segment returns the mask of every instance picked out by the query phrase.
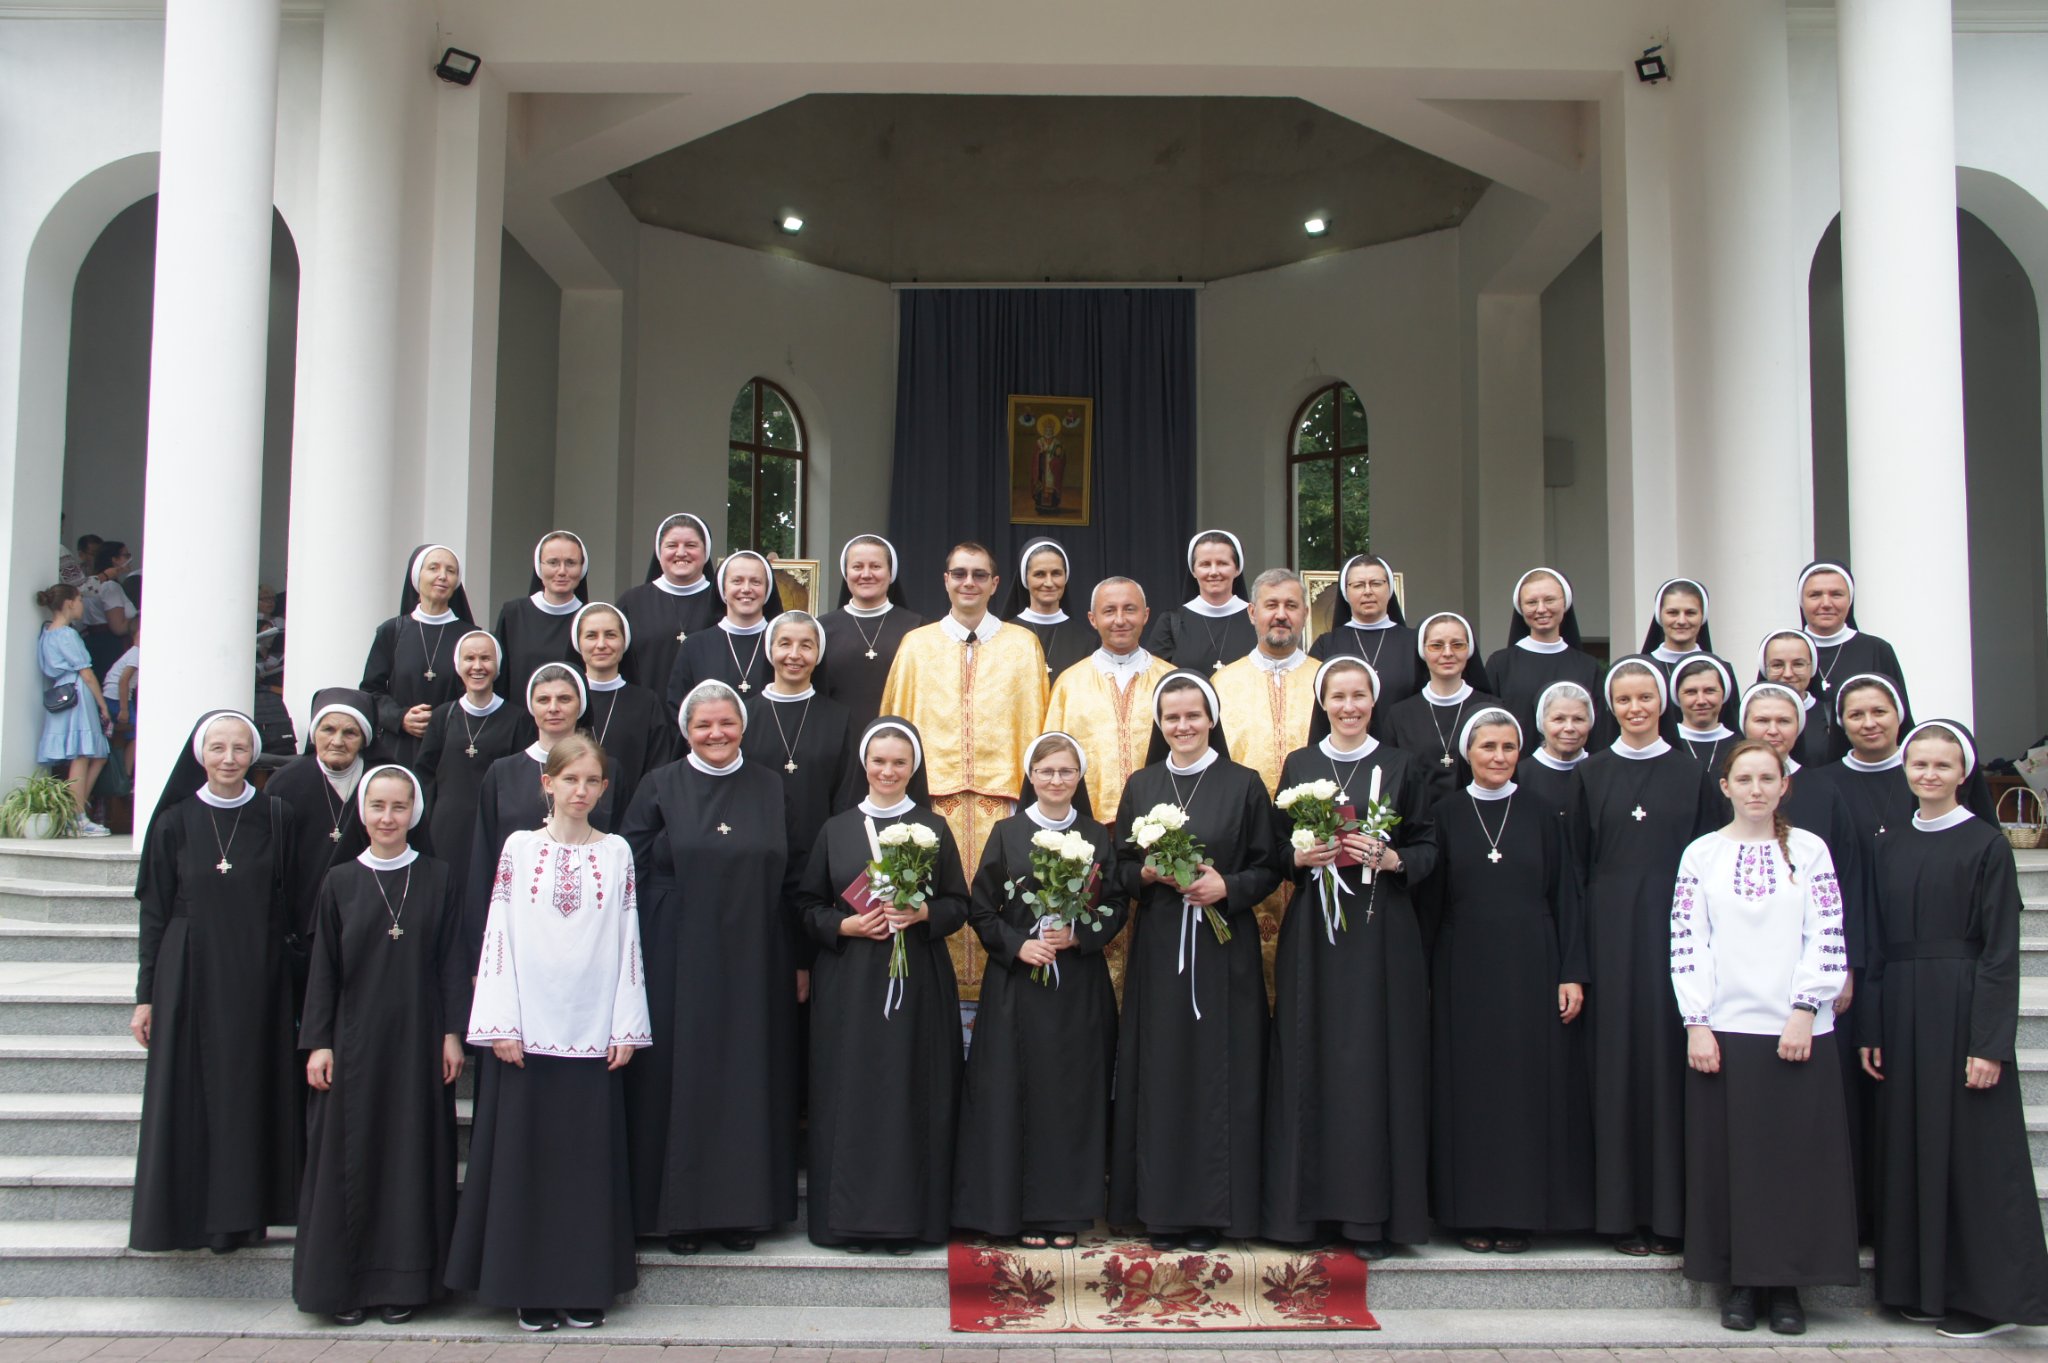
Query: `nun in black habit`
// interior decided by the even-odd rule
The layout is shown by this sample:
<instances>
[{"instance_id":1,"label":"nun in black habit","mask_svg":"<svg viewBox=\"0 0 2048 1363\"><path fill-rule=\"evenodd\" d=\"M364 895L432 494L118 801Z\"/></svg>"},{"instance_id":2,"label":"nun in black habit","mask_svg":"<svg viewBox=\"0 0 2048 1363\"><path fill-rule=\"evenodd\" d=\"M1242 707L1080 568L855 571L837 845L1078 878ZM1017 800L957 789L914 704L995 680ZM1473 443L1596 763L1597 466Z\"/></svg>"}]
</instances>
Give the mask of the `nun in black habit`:
<instances>
[{"instance_id":1,"label":"nun in black habit","mask_svg":"<svg viewBox=\"0 0 2048 1363\"><path fill-rule=\"evenodd\" d=\"M1694 579L1679 577L1661 583L1654 596L1652 613L1641 652L1663 671L1674 712L1677 708L1676 673L1681 668L1703 660L1716 664L1727 683L1720 723L1733 729L1737 700L1732 683L1733 666L1712 652L1709 596L1703 584Z\"/></svg>"},{"instance_id":2,"label":"nun in black habit","mask_svg":"<svg viewBox=\"0 0 2048 1363\"><path fill-rule=\"evenodd\" d=\"M284 803L259 792L244 779L261 746L254 720L235 710L215 710L200 717L167 780L143 837L136 889L139 917L137 1004L129 1031L147 1051L129 1245L144 1252L206 1247L223 1254L262 1239L266 1228L295 1220L303 1133L303 1085L294 1056L288 951L291 842Z\"/></svg>"},{"instance_id":3,"label":"nun in black habit","mask_svg":"<svg viewBox=\"0 0 2048 1363\"><path fill-rule=\"evenodd\" d=\"M1323 737L1285 757L1279 780L1280 793L1317 780L1334 783L1339 812L1348 806L1367 818L1372 799L1384 801L1400 819L1383 837L1361 831L1340 835L1337 845L1294 846L1292 816L1276 808L1270 841L1291 873L1295 891L1279 935L1265 1133L1264 1235L1283 1242L1309 1242L1334 1232L1352 1243L1360 1258L1383 1258L1394 1243L1413 1244L1428 1240L1429 1001L1424 938L1411 893L1436 867L1426 773L1415 756L1370 736L1377 677L1363 660L1341 656L1319 666L1314 685ZM1326 882L1337 892L1335 912L1324 904Z\"/></svg>"},{"instance_id":4,"label":"nun in black habit","mask_svg":"<svg viewBox=\"0 0 2048 1363\"><path fill-rule=\"evenodd\" d=\"M1190 598L1182 605L1156 614L1144 645L1151 654L1205 677L1256 649L1258 633L1251 619L1243 579L1243 551L1239 539L1228 530L1214 529L1202 531L1190 540L1187 552Z\"/></svg>"},{"instance_id":5,"label":"nun in black habit","mask_svg":"<svg viewBox=\"0 0 2048 1363\"><path fill-rule=\"evenodd\" d=\"M620 828L636 865L653 1043L626 1074L627 1129L636 1234L665 1235L672 1253L695 1254L709 1237L736 1253L754 1249L757 1233L796 1219L798 966L781 772L743 754L746 713L736 692L720 681L699 682L681 705L680 724L689 748L684 758L651 774Z\"/></svg>"},{"instance_id":6,"label":"nun in black habit","mask_svg":"<svg viewBox=\"0 0 2048 1363\"><path fill-rule=\"evenodd\" d=\"M1514 612L1507 645L1486 660L1487 690L1497 696L1527 732L1536 732L1535 701L1545 688L1558 681L1572 681L1597 697L1602 677L1598 662L1580 647L1581 633L1575 610L1573 590L1567 578L1554 568L1540 567L1527 571L1517 582L1510 602ZM1596 736L1600 718L1596 713Z\"/></svg>"},{"instance_id":7,"label":"nun in black habit","mask_svg":"<svg viewBox=\"0 0 2048 1363\"><path fill-rule=\"evenodd\" d=\"M1109 1223L1144 1226L1158 1248L1213 1249L1220 1239L1259 1236L1268 1015L1256 906L1280 884L1283 840L1278 839L1273 807L1259 773L1229 759L1217 699L1205 672L1181 668L1162 677L1153 696L1154 732L1146 765L1131 776L1119 801L1115 890L1137 901L1129 937L1112 1119ZM1186 829L1205 850L1206 864L1193 885L1178 888L1144 866L1147 852L1132 840L1134 821L1161 805L1173 805L1186 816ZM1218 940L1203 907L1224 916L1229 939Z\"/></svg>"},{"instance_id":8,"label":"nun in black habit","mask_svg":"<svg viewBox=\"0 0 2048 1363\"><path fill-rule=\"evenodd\" d=\"M893 544L879 535L858 535L848 541L840 555L841 584L837 609L819 618L833 662L819 671L816 682L821 695L846 707L855 726L865 725L877 716L888 673L905 634L925 621L908 607L898 582L898 559Z\"/></svg>"},{"instance_id":9,"label":"nun in black habit","mask_svg":"<svg viewBox=\"0 0 2048 1363\"><path fill-rule=\"evenodd\" d=\"M1739 692L1733 683L1732 670L1721 660L1702 651L1675 666L1667 676L1671 704L1667 712L1666 737L1701 764L1704 770L1719 771L1719 763L1741 737L1736 728L1740 720Z\"/></svg>"},{"instance_id":10,"label":"nun in black habit","mask_svg":"<svg viewBox=\"0 0 2048 1363\"><path fill-rule=\"evenodd\" d=\"M455 661L455 643L475 621L462 581L460 557L448 545L430 544L417 547L409 557L398 614L377 626L366 661L360 689L376 699L370 715L376 733L375 748L366 758L414 766L434 709L454 699L464 690Z\"/></svg>"},{"instance_id":11,"label":"nun in black habit","mask_svg":"<svg viewBox=\"0 0 2048 1363\"><path fill-rule=\"evenodd\" d=\"M917 1242L942 1243L950 1231L956 1096L963 1062L958 992L946 938L967 921L968 888L949 827L927 807L921 740L909 721L887 715L866 726L859 751L869 791L857 806L827 820L806 865L795 903L816 951L812 979L806 1212L810 1241L856 1253L879 1247L907 1255ZM900 823L936 838L936 858L924 906L912 914L868 893L867 869L878 853L877 835ZM906 935L907 977L891 979L892 934Z\"/></svg>"},{"instance_id":12,"label":"nun in black habit","mask_svg":"<svg viewBox=\"0 0 2048 1363\"><path fill-rule=\"evenodd\" d=\"M1369 664L1379 678L1384 704L1374 707L1375 736L1381 738L1387 710L1420 689L1426 678L1417 649L1415 631L1407 626L1402 604L1394 588L1394 571L1384 558L1357 554L1346 561L1339 575L1339 590L1332 598L1331 627L1319 634L1308 649L1318 663L1340 655L1357 656Z\"/></svg>"},{"instance_id":13,"label":"nun in black habit","mask_svg":"<svg viewBox=\"0 0 2048 1363\"><path fill-rule=\"evenodd\" d=\"M954 1222L992 1235L1020 1235L1025 1248L1069 1247L1105 1212L1109 1111L1117 1040L1117 1005L1103 951L1124 925L1128 903L1107 884L1115 863L1111 835L1087 810L1085 755L1072 735L1051 731L1035 739L1025 753L1026 782L1017 813L992 827L971 891L969 922L991 956L982 984L962 1098L957 1148L970 1153L955 1164ZM1032 868L1034 837L1076 837L1091 847L1098 914L1092 926L1050 923L1021 895L1040 886Z\"/></svg>"},{"instance_id":14,"label":"nun in black habit","mask_svg":"<svg viewBox=\"0 0 2048 1363\"><path fill-rule=\"evenodd\" d=\"M301 1311L329 1313L342 1325L358 1325L373 1306L386 1323L400 1324L441 1295L456 1202L456 1132L453 1086L465 1066L462 1042L469 1010L468 961L461 951L459 906L446 865L418 854L406 841L423 814L424 794L417 777L400 765L383 765L364 775L354 801L370 846L329 874L316 901L311 968L299 1046L308 1052L308 1148L293 1261L293 1298Z\"/></svg>"},{"instance_id":15,"label":"nun in black habit","mask_svg":"<svg viewBox=\"0 0 2048 1363\"><path fill-rule=\"evenodd\" d=\"M502 647L503 659L498 680L498 693L514 701L526 694L527 683L536 669L548 663L579 664L573 645L572 620L589 597L586 585L588 559L583 541L572 532L557 529L544 536L535 546L529 596L509 600L501 606L494 632Z\"/></svg>"},{"instance_id":16,"label":"nun in black habit","mask_svg":"<svg viewBox=\"0 0 2048 1363\"><path fill-rule=\"evenodd\" d=\"M456 666L464 687L463 695L435 710L414 769L421 778L427 812L420 846L447 867L459 904L463 900L477 823L478 798L485 777L494 761L520 752L535 740L532 716L495 692L501 646L490 632L475 628L460 638L456 646Z\"/></svg>"},{"instance_id":17,"label":"nun in black habit","mask_svg":"<svg viewBox=\"0 0 2048 1363\"><path fill-rule=\"evenodd\" d=\"M1476 654L1476 637L1468 620L1454 612L1439 612L1426 618L1415 635L1417 656L1423 668L1424 685L1408 697L1392 704L1383 722L1375 709L1375 735L1411 756L1427 787L1421 806L1424 811L1471 780L1471 773L1457 740L1467 720L1481 710L1502 703L1484 689L1484 673L1470 662ZM1470 679L1476 674L1481 678L1479 686Z\"/></svg>"},{"instance_id":18,"label":"nun in black habit","mask_svg":"<svg viewBox=\"0 0 2048 1363\"><path fill-rule=\"evenodd\" d=\"M628 810L644 776L675 760L677 753L676 731L669 710L657 693L620 675L622 660L630 656L633 638L629 622L617 607L602 602L586 605L576 616L571 637L583 662L588 707L582 725L606 754L613 784L609 796L613 810Z\"/></svg>"},{"instance_id":19,"label":"nun in black habit","mask_svg":"<svg viewBox=\"0 0 2048 1363\"><path fill-rule=\"evenodd\" d=\"M265 794L285 803L292 864L288 893L299 974L296 984L303 989L303 952L312 935L315 899L329 868L346 863L369 845L354 796L365 768L364 753L375 745L374 702L368 693L350 688L327 688L314 694L312 720L304 751L275 772L266 785Z\"/></svg>"},{"instance_id":20,"label":"nun in black habit","mask_svg":"<svg viewBox=\"0 0 2048 1363\"><path fill-rule=\"evenodd\" d=\"M2019 1008L2021 899L2013 853L1997 825L1976 817L1956 800L1958 788L1977 767L1974 738L1963 725L1933 720L1911 731L1904 746L1907 773L1919 806L1909 826L1879 839L1876 870L1878 923L1859 1012L1863 1061L1879 1088L1876 1219L1877 1296L1914 1322L1940 1320L1941 1335L1976 1339L2016 1324L2048 1325L2048 1268L2015 1054Z\"/></svg>"},{"instance_id":21,"label":"nun in black habit","mask_svg":"<svg viewBox=\"0 0 2048 1363\"><path fill-rule=\"evenodd\" d=\"M1891 679L1897 688L1905 724L1910 728L1912 721L1906 682L1896 651L1887 640L1858 630L1855 612L1855 582L1845 565L1823 561L1807 565L1799 577L1800 624L1816 646L1814 686L1822 702L1831 704L1835 689L1849 677L1862 673L1878 673Z\"/></svg>"},{"instance_id":22,"label":"nun in black habit","mask_svg":"<svg viewBox=\"0 0 2048 1363\"><path fill-rule=\"evenodd\" d=\"M1798 740L1791 754L1802 766L1818 766L1834 760L1838 755L1834 736L1835 716L1830 708L1820 703L1813 691L1819 665L1819 652L1812 638L1799 630L1780 630L1766 636L1759 647L1756 683L1772 682L1787 687L1799 697L1801 713ZM1735 726L1739 731L1744 727L1739 721Z\"/></svg>"},{"instance_id":23,"label":"nun in black habit","mask_svg":"<svg viewBox=\"0 0 2048 1363\"><path fill-rule=\"evenodd\" d=\"M1907 780L1899 740L1904 731L1903 700L1894 681L1883 674L1865 673L1840 682L1834 688L1836 719L1851 748L1831 770L1863 840L1874 876L1877 839L1905 828L1919 805ZM1992 827L1999 825L1999 817L1981 766L1971 772L1958 796L1961 803Z\"/></svg>"},{"instance_id":24,"label":"nun in black habit","mask_svg":"<svg viewBox=\"0 0 2048 1363\"><path fill-rule=\"evenodd\" d=\"M867 790L858 755L860 730L845 707L818 693L814 682L827 651L825 635L818 621L806 611L788 611L769 625L768 648L775 678L746 702L743 750L750 761L781 774L792 880L799 878L826 818L852 806ZM805 946L800 959L808 965L809 949Z\"/></svg>"},{"instance_id":25,"label":"nun in black habit","mask_svg":"<svg viewBox=\"0 0 2048 1363\"><path fill-rule=\"evenodd\" d=\"M678 513L663 520L657 527L654 551L644 582L621 593L616 603L640 645L629 651L620 668L627 681L662 696L678 648L690 634L711 627L724 609L705 570L711 559L713 538L706 522L691 513Z\"/></svg>"},{"instance_id":26,"label":"nun in black habit","mask_svg":"<svg viewBox=\"0 0 2048 1363\"><path fill-rule=\"evenodd\" d=\"M712 628L702 629L679 645L663 693L672 709L702 680L718 680L735 689L745 699L766 685L772 674L766 651L766 628L782 609L771 562L753 550L735 550L718 564L715 580L725 611Z\"/></svg>"},{"instance_id":27,"label":"nun in black habit","mask_svg":"<svg viewBox=\"0 0 2048 1363\"><path fill-rule=\"evenodd\" d=\"M1069 613L1071 563L1066 551L1056 540L1040 537L1028 542L1020 555L1018 575L1013 582L1002 616L1030 629L1039 640L1050 680L1054 679L1074 663L1095 653L1100 638L1084 618L1073 618Z\"/></svg>"},{"instance_id":28,"label":"nun in black habit","mask_svg":"<svg viewBox=\"0 0 2048 1363\"><path fill-rule=\"evenodd\" d=\"M1589 692L1573 682L1559 682L1545 688L1536 701L1537 726L1528 758L1518 764L1515 775L1518 784L1540 808L1563 816L1571 804L1570 777L1587 759L1595 707Z\"/></svg>"}]
</instances>

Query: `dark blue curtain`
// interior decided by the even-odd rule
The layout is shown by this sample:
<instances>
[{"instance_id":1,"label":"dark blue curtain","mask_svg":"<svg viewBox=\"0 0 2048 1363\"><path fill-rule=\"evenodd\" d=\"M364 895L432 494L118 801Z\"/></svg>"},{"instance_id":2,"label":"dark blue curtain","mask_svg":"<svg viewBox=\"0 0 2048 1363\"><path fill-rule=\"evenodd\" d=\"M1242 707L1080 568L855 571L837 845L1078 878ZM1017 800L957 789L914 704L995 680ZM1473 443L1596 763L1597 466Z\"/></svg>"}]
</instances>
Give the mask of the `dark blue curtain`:
<instances>
[{"instance_id":1,"label":"dark blue curtain","mask_svg":"<svg viewBox=\"0 0 2048 1363\"><path fill-rule=\"evenodd\" d=\"M1141 581L1155 612L1177 603L1185 583L1184 545L1195 529L1195 311L1193 291L1176 289L1026 290L912 290L902 291L889 534L903 562L902 583L912 606L931 619L947 609L941 577L945 551L960 540L977 539L997 553L1006 597L1024 544L1043 533L1061 540L1071 559L1070 614L1083 614L1089 589L1103 576L1126 575ZM1090 525L1083 527L1011 525L1006 400L1012 394L1087 397L1095 401Z\"/></svg>"}]
</instances>

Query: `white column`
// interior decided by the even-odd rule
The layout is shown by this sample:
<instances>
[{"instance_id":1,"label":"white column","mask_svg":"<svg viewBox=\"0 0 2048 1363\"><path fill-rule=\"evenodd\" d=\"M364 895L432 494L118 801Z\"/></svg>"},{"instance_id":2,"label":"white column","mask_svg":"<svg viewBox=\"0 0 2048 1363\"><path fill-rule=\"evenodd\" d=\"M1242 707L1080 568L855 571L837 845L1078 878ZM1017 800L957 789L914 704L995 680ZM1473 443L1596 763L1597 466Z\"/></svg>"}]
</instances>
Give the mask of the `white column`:
<instances>
[{"instance_id":1,"label":"white column","mask_svg":"<svg viewBox=\"0 0 2048 1363\"><path fill-rule=\"evenodd\" d=\"M1850 533L1856 556L1859 622L1896 643L1917 714L1971 721L1973 684L1958 274L1951 12L1949 0L1838 0L1839 120Z\"/></svg>"},{"instance_id":2,"label":"white column","mask_svg":"<svg viewBox=\"0 0 2048 1363\"><path fill-rule=\"evenodd\" d=\"M405 330L408 239L405 211L405 168L410 140L420 132L409 111L432 79L426 41L419 36L409 0L328 0L324 19L316 230L303 284L288 559L287 699L301 719L314 689L358 682L375 625L395 611L403 557L419 527L416 509L395 496L398 453L417 454L418 436L403 431L401 375L411 354Z\"/></svg>"},{"instance_id":3,"label":"white column","mask_svg":"<svg viewBox=\"0 0 2048 1363\"><path fill-rule=\"evenodd\" d=\"M1545 521L1541 301L1534 294L1482 294L1476 299L1478 503L1476 625L1488 651L1505 644L1511 620L1510 598L1515 580L1529 567L1545 561Z\"/></svg>"},{"instance_id":4,"label":"white column","mask_svg":"<svg viewBox=\"0 0 2048 1363\"><path fill-rule=\"evenodd\" d=\"M280 17L278 0L169 0L166 18L157 244L144 516L150 637L158 651L139 738L138 811L152 805L192 723L203 709L251 705L254 679L254 599L258 569Z\"/></svg>"},{"instance_id":5,"label":"white column","mask_svg":"<svg viewBox=\"0 0 2048 1363\"><path fill-rule=\"evenodd\" d=\"M1764 632L1796 622L1794 590L1798 569L1810 556L1812 517L1801 477L1800 386L1797 293L1805 286L1792 249L1791 117L1785 0L1719 0L1686 9L1684 31L1674 33L1672 200L1677 547L1666 575L1699 576L1712 594L1712 627L1718 651L1732 659L1747 658ZM1626 618L1640 630L1650 603L1639 594Z\"/></svg>"}]
</instances>

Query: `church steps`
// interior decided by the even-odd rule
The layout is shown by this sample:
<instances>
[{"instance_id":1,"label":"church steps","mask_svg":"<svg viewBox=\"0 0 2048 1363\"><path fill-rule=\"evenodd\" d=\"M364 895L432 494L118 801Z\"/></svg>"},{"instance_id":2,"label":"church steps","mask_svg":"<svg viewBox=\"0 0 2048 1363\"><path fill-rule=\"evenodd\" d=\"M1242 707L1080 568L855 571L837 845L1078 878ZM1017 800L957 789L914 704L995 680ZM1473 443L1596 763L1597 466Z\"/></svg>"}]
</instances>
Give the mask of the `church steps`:
<instances>
[{"instance_id":1,"label":"church steps","mask_svg":"<svg viewBox=\"0 0 2048 1363\"><path fill-rule=\"evenodd\" d=\"M137 959L139 931L135 923L83 924L0 918L0 961L83 963L118 963L132 968Z\"/></svg>"},{"instance_id":2,"label":"church steps","mask_svg":"<svg viewBox=\"0 0 2048 1363\"><path fill-rule=\"evenodd\" d=\"M134 925L138 920L139 906L128 887L0 878L0 918L40 922L112 925Z\"/></svg>"},{"instance_id":3,"label":"church steps","mask_svg":"<svg viewBox=\"0 0 2048 1363\"><path fill-rule=\"evenodd\" d=\"M55 1035L0 1035L0 1092L69 1093L141 1093L147 1054L124 1030L121 1034L75 1036Z\"/></svg>"},{"instance_id":4,"label":"church steps","mask_svg":"<svg viewBox=\"0 0 2048 1363\"><path fill-rule=\"evenodd\" d=\"M132 892L138 861L131 838L122 835L100 839L79 839L39 840L0 838L0 879L20 879L74 886L116 887Z\"/></svg>"}]
</instances>

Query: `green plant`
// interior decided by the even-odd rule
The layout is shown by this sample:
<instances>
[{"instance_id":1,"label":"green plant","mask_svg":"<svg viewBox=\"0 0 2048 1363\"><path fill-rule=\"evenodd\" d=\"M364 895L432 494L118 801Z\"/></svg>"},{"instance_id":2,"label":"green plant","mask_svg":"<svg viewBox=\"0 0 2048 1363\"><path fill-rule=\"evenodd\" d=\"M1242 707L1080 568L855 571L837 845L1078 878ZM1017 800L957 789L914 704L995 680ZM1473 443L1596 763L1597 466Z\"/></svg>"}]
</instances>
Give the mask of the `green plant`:
<instances>
[{"instance_id":1,"label":"green plant","mask_svg":"<svg viewBox=\"0 0 2048 1363\"><path fill-rule=\"evenodd\" d=\"M71 836L77 809L71 788L68 782L45 771L39 770L17 782L16 787L0 799L0 836L17 837L25 835L32 820L47 818L53 821L57 836Z\"/></svg>"}]
</instances>

